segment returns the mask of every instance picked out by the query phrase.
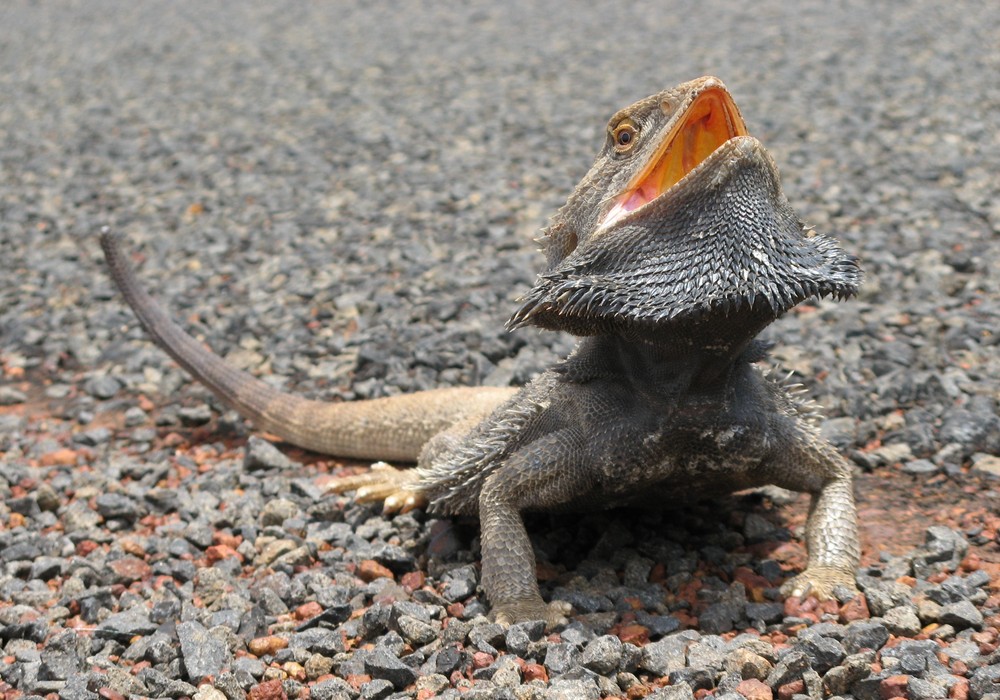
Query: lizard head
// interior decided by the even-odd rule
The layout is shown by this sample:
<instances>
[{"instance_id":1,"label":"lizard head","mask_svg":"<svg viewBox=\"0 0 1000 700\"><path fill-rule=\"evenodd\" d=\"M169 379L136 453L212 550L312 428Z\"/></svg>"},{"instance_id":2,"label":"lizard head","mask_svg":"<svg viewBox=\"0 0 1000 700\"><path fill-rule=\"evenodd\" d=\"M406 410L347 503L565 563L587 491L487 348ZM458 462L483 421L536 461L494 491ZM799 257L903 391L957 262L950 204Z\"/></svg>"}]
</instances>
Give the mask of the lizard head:
<instances>
[{"instance_id":1,"label":"lizard head","mask_svg":"<svg viewBox=\"0 0 1000 700\"><path fill-rule=\"evenodd\" d=\"M705 76L640 101L614 114L608 125L606 142L595 163L541 237L549 264L507 325L514 328L529 324L581 335L615 332L652 336L684 336L694 343L718 343L717 323L723 319L732 348L745 343L792 306L811 296L850 296L856 292L862 275L855 259L844 252L834 240L806 229L794 214L782 192L775 163L760 143L750 135L731 95L719 79Z\"/></svg>"}]
</instances>

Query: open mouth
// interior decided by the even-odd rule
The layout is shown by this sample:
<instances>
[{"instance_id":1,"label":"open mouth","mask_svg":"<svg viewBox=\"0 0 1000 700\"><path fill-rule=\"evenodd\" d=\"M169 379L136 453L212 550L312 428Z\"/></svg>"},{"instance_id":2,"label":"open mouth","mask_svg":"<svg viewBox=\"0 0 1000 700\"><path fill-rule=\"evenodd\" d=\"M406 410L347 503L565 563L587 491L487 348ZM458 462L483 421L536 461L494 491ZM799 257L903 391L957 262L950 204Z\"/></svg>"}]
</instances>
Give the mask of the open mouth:
<instances>
[{"instance_id":1,"label":"open mouth","mask_svg":"<svg viewBox=\"0 0 1000 700\"><path fill-rule=\"evenodd\" d=\"M745 124L732 98L724 88L712 86L699 93L684 112L676 118L676 122L646 166L617 198L601 223L605 228L657 198L672 188L728 140L748 134Z\"/></svg>"}]
</instances>

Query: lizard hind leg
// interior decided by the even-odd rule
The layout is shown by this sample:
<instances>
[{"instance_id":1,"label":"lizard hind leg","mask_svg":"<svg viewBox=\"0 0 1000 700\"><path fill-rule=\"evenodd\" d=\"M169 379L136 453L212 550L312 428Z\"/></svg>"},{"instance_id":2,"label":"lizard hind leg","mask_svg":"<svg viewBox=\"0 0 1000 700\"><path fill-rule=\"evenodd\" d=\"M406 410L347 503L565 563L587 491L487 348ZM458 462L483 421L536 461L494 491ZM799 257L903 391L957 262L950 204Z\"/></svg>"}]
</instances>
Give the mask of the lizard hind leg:
<instances>
[{"instance_id":1,"label":"lizard hind leg","mask_svg":"<svg viewBox=\"0 0 1000 700\"><path fill-rule=\"evenodd\" d=\"M427 505L427 498L414 487L420 476L412 469L398 469L384 462L377 462L366 472L355 475L337 478L327 487L328 491L338 494L355 491L354 501L361 503L383 502L383 512L388 513L406 512Z\"/></svg>"}]
</instances>

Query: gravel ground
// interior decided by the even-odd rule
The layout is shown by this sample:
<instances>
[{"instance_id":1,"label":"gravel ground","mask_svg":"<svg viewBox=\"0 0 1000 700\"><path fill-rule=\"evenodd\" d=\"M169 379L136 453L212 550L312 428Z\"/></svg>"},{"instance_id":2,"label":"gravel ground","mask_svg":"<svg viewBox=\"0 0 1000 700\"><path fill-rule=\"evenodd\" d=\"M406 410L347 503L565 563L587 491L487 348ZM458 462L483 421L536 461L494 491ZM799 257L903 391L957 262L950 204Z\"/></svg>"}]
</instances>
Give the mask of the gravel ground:
<instances>
[{"instance_id":1,"label":"gravel ground","mask_svg":"<svg viewBox=\"0 0 1000 700\"><path fill-rule=\"evenodd\" d=\"M4 697L389 698L793 698L1000 698L1000 412L1000 11L991 3L785 3L767 0L736 9L720 1L543 7L528 3L136 3L9 0L0 9L0 623L0 692ZM389 519L322 490L343 463L260 441L146 340L102 270L95 233L105 224L127 233L145 281L185 324L233 362L307 396L346 400L459 383L519 384L570 349L570 338L531 330L508 335L501 326L543 261L530 239L590 165L609 114L640 97L708 72L725 79L754 132L774 153L796 211L862 257L868 278L859 301L804 307L774 326L775 356L828 411L823 430L857 465L865 554L859 580L864 595L823 604L781 601L776 589L803 561L804 500L760 495L654 514L626 512L531 519L545 595L573 603L571 625L550 635L532 623L503 629L483 619L475 524L433 519L420 512Z\"/></svg>"}]
</instances>

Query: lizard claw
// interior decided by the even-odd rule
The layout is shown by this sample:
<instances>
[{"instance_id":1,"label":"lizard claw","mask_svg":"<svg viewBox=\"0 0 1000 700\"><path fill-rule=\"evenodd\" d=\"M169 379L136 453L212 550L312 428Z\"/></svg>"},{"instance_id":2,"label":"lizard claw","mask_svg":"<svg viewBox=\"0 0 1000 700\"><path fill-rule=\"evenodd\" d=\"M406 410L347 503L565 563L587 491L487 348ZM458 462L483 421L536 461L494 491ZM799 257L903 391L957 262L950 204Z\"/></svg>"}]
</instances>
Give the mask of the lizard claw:
<instances>
[{"instance_id":1,"label":"lizard claw","mask_svg":"<svg viewBox=\"0 0 1000 700\"><path fill-rule=\"evenodd\" d=\"M504 604L495 607L491 615L492 619L503 626L507 626L522 622L537 620L544 620L546 624L546 630L550 631L554 628L568 624L568 615L573 611L571 605L564 601L553 601L547 604L539 598L537 601L533 600Z\"/></svg>"},{"instance_id":2,"label":"lizard claw","mask_svg":"<svg viewBox=\"0 0 1000 700\"><path fill-rule=\"evenodd\" d=\"M782 585L781 592L783 596L804 598L812 596L820 600L836 598L833 592L836 587L843 586L853 591L857 590L855 578L852 572L832 567L822 566L816 566L808 568Z\"/></svg>"},{"instance_id":3,"label":"lizard claw","mask_svg":"<svg viewBox=\"0 0 1000 700\"><path fill-rule=\"evenodd\" d=\"M339 478L331 482L327 488L328 492L342 493L355 490L355 501L361 503L383 502L383 512L388 513L406 512L427 505L427 498L411 486L418 480L417 474L411 469L406 470L398 469L384 462L376 462L368 472Z\"/></svg>"}]
</instances>

